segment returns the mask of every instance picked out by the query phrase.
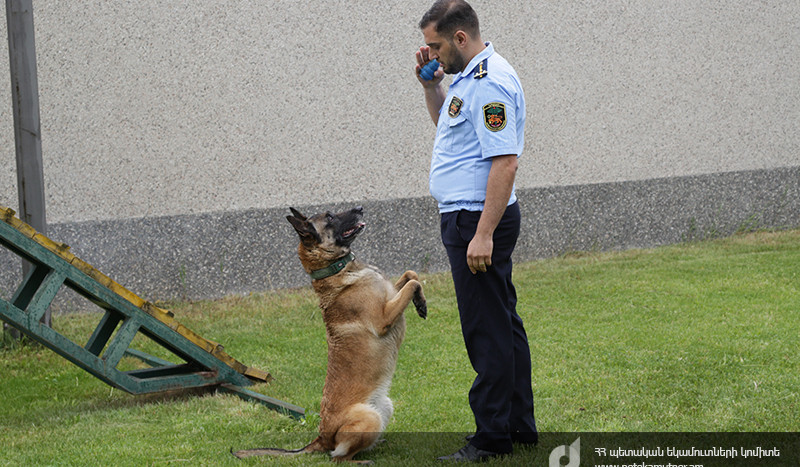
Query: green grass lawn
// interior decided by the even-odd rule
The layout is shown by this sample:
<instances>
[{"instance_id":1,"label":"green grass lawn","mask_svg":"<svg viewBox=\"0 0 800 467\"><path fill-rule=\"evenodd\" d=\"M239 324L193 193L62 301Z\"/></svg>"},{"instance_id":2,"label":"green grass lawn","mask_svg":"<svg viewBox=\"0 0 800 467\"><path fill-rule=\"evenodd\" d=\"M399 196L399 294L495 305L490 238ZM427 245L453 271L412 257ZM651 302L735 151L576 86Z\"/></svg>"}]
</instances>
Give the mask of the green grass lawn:
<instances>
[{"instance_id":1,"label":"green grass lawn","mask_svg":"<svg viewBox=\"0 0 800 467\"><path fill-rule=\"evenodd\" d=\"M800 231L760 233L648 250L579 254L515 265L515 281L531 347L537 421L542 432L637 432L800 431ZM0 465L243 465L269 463L276 465L328 464L328 456L315 455L297 459L233 459L228 450L273 446L299 448L314 437L319 418L312 413L302 423L229 395L177 395L133 396L114 390L40 346L6 347L0 350ZM391 392L396 411L385 437L387 442L360 456L382 465L437 465L432 459L460 448L463 434L475 429L466 396L473 377L462 341L452 285L448 274L424 275L429 314L427 322L418 318L411 308L407 314L408 329ZM326 369L326 346L323 322L310 287L207 302L165 304L183 324L208 339L222 343L230 355L248 365L269 371L277 380L252 389L317 412ZM77 340L86 340L100 318L99 314L55 316L53 327ZM523 450L516 456L493 462L498 465L545 465L548 453L540 449Z\"/></svg>"}]
</instances>

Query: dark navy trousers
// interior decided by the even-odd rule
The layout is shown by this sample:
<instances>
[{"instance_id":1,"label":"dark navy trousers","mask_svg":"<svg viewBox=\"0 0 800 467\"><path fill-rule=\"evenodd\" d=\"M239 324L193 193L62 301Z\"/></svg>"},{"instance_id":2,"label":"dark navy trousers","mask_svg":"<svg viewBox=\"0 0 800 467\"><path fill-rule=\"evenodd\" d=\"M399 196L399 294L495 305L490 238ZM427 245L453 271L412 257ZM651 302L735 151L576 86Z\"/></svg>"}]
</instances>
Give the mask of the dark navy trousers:
<instances>
[{"instance_id":1,"label":"dark navy trousers","mask_svg":"<svg viewBox=\"0 0 800 467\"><path fill-rule=\"evenodd\" d=\"M477 430L471 444L480 449L503 453L512 452L512 441L531 443L537 440L531 381L531 362L529 346L522 320L516 311L516 293L512 280L512 255L520 230L520 211L518 203L509 206L494 233L493 242L492 264L485 273L472 274L467 264L467 248L476 231L481 212L459 211L441 214L441 230L442 240L448 254L455 287L463 335L471 365L477 374L469 393L469 403L474 414Z\"/></svg>"}]
</instances>

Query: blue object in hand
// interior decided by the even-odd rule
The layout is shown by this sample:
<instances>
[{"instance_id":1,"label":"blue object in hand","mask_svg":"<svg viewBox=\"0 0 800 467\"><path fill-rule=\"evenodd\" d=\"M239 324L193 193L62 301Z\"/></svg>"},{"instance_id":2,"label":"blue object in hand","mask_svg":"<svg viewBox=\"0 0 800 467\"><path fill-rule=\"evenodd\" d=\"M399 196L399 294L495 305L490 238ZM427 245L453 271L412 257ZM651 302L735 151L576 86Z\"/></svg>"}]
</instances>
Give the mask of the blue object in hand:
<instances>
[{"instance_id":1,"label":"blue object in hand","mask_svg":"<svg viewBox=\"0 0 800 467\"><path fill-rule=\"evenodd\" d=\"M428 63L421 69L420 74L423 80L427 81L433 79L435 71L439 69L439 62L435 59Z\"/></svg>"}]
</instances>

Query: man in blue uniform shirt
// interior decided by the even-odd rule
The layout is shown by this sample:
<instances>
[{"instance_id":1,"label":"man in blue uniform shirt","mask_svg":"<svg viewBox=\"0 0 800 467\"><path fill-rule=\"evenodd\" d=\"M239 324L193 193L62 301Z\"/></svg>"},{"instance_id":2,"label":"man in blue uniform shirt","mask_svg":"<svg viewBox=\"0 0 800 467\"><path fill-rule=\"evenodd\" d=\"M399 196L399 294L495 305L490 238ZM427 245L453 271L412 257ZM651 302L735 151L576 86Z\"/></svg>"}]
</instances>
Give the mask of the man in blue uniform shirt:
<instances>
[{"instance_id":1,"label":"man in blue uniform shirt","mask_svg":"<svg viewBox=\"0 0 800 467\"><path fill-rule=\"evenodd\" d=\"M523 91L516 73L506 60L496 53L492 44L481 39L477 15L464 0L438 0L425 15L419 25L426 44L416 53L418 78L423 87L427 109L437 128L430 170L430 190L440 207L442 240L448 254L455 286L462 330L470 361L477 375L469 394L469 402L475 417L477 430L463 449L439 460L478 461L512 452L512 442L535 444L538 439L534 418L530 352L525 330L516 309L516 295L512 279L512 253L520 230L520 212L514 189L514 181L524 140L525 106ZM420 77L420 69L435 58L441 65L429 82ZM448 91L441 84L445 73L454 75Z\"/></svg>"}]
</instances>

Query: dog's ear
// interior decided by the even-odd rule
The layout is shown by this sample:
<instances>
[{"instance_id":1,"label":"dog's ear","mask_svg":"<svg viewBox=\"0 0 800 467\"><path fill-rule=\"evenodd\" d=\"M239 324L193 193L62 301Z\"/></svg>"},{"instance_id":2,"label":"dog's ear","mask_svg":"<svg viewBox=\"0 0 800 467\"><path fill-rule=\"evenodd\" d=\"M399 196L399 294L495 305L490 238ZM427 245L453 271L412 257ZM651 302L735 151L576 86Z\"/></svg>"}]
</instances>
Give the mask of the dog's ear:
<instances>
[{"instance_id":1,"label":"dog's ear","mask_svg":"<svg viewBox=\"0 0 800 467\"><path fill-rule=\"evenodd\" d=\"M295 217L299 219L304 221L308 219L293 207L291 207L289 208L293 215Z\"/></svg>"},{"instance_id":2,"label":"dog's ear","mask_svg":"<svg viewBox=\"0 0 800 467\"><path fill-rule=\"evenodd\" d=\"M312 224L307 221L305 217L300 218L296 216L286 216L287 219L294 228L300 237L301 241L305 246L310 247L317 243L321 243L321 238Z\"/></svg>"}]
</instances>

